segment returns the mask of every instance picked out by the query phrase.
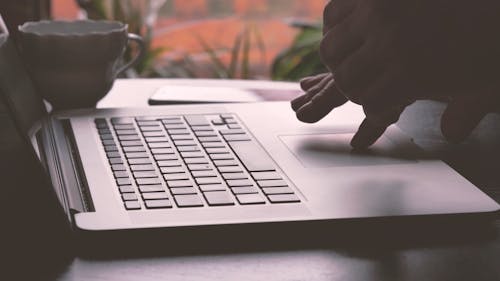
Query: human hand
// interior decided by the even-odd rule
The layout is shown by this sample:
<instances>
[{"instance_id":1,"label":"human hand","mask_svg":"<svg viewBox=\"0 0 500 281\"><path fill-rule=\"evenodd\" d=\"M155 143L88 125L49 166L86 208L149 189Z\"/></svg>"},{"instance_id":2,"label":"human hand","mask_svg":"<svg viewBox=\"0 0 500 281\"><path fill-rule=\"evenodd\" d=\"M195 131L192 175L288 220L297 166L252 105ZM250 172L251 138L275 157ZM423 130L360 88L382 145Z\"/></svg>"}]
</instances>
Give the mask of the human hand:
<instances>
[{"instance_id":1,"label":"human hand","mask_svg":"<svg viewBox=\"0 0 500 281\"><path fill-rule=\"evenodd\" d=\"M442 131L450 141L459 142L468 135L485 114L493 110L494 106L500 104L495 74L495 70L500 61L500 41L494 34L500 23L497 15L500 10L499 1L487 0L471 7L470 1L452 0L423 1L419 0L332 0L325 9L324 20L324 36L320 51L323 61L333 74L335 81L328 84L324 92L337 96L329 100L338 100L341 95L362 106L367 116L351 144L359 148L370 146L384 131L387 126L397 121L406 106L418 99L432 99L449 100L449 105L442 118ZM321 92L310 87L303 87L307 94L301 100L310 99ZM310 109L297 110L299 119L304 119L303 112L314 112L314 104L306 103ZM315 81L319 79L308 78L304 80ZM321 105L323 111L330 106Z\"/></svg>"},{"instance_id":2,"label":"human hand","mask_svg":"<svg viewBox=\"0 0 500 281\"><path fill-rule=\"evenodd\" d=\"M324 73L315 76L307 77L301 80L301 87L305 92L305 94L295 99L291 102L292 108L296 113L298 119L307 123L314 123L320 120L328 114L335 108L345 104L348 100L344 95L340 93L335 84L332 73ZM403 108L399 107L379 114L375 116L366 114L371 118L366 118L361 125L358 131L354 136L351 142L351 146L360 149L368 147L372 144L385 132L386 128L397 120ZM378 120L376 123L371 120Z\"/></svg>"}]
</instances>

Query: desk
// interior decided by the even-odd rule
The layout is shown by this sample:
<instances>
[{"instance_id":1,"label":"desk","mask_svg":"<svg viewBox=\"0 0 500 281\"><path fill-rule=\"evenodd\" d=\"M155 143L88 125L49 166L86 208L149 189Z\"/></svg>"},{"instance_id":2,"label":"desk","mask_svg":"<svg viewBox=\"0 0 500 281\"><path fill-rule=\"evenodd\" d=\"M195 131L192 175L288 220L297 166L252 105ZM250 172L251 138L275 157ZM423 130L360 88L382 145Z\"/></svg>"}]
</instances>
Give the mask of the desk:
<instances>
[{"instance_id":1,"label":"desk","mask_svg":"<svg viewBox=\"0 0 500 281\"><path fill-rule=\"evenodd\" d=\"M415 280L500 280L500 233L494 232L487 239L464 236L458 232L455 237L422 240L412 237L402 244L385 241L377 244L368 242L358 246L288 249L255 252L219 253L196 255L162 256L103 260L88 260L78 257L56 267L50 274L56 276L55 280L200 280ZM500 141L500 116L490 114L467 141L460 145L450 145L445 143L439 131L439 117L445 105L432 102L419 102L407 109L398 124L405 132L414 137L416 143L439 155L457 170L498 201L500 201L500 175L499 171ZM180 80L119 80L109 95L99 103L98 107L129 106L145 106L147 98L159 87L167 83L187 83ZM189 81L189 85L209 83L226 86L242 85L237 82L211 81ZM500 219L493 224L494 230L500 231ZM294 89L298 85L287 85Z\"/></svg>"}]
</instances>

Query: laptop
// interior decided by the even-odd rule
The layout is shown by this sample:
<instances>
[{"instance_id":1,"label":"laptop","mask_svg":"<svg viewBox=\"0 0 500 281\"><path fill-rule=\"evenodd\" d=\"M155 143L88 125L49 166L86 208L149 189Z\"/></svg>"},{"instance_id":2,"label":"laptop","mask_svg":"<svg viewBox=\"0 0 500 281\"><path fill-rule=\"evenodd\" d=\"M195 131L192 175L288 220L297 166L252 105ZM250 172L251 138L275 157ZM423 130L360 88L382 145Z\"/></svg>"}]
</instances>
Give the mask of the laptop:
<instances>
[{"instance_id":1,"label":"laptop","mask_svg":"<svg viewBox=\"0 0 500 281\"><path fill-rule=\"evenodd\" d=\"M35 91L13 44L5 34L0 36L0 92L20 133L27 138L50 180L59 202L73 231L81 236L97 236L101 233L131 233L142 230L152 233L156 230L172 233L183 230L244 226L261 226L297 224L311 222L365 221L396 218L406 219L457 216L487 217L497 213L499 205L442 161L429 157L395 126L390 127L380 140L366 152L354 153L348 143L363 118L362 109L353 104L345 105L314 126L297 121L288 103L277 102L206 105L178 105L141 108L85 109L48 114L42 101Z\"/></svg>"}]
</instances>

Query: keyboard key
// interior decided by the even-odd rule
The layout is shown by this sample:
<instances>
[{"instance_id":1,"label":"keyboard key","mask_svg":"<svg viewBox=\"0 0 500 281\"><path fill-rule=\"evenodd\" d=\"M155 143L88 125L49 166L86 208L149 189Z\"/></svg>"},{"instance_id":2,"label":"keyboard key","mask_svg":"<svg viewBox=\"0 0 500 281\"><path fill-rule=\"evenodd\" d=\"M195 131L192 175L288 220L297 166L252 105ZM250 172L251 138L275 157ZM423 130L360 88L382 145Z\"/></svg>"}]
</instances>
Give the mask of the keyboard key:
<instances>
[{"instance_id":1,"label":"keyboard key","mask_svg":"<svg viewBox=\"0 0 500 281\"><path fill-rule=\"evenodd\" d=\"M253 186L246 186L244 187L233 187L232 190L234 194L248 194L259 193L259 191L257 187Z\"/></svg>"},{"instance_id":2,"label":"keyboard key","mask_svg":"<svg viewBox=\"0 0 500 281\"><path fill-rule=\"evenodd\" d=\"M235 142L246 141L250 141L251 139L248 135L244 134L240 134L236 135L224 135L224 139L228 142Z\"/></svg>"},{"instance_id":3,"label":"keyboard key","mask_svg":"<svg viewBox=\"0 0 500 281\"><path fill-rule=\"evenodd\" d=\"M230 153L230 151L229 149L224 147L225 148L221 148L219 147L217 148L206 148L206 152L210 154L225 154Z\"/></svg>"},{"instance_id":4,"label":"keyboard key","mask_svg":"<svg viewBox=\"0 0 500 281\"><path fill-rule=\"evenodd\" d=\"M226 124L238 124L238 122L233 118L228 118L224 120Z\"/></svg>"},{"instance_id":5,"label":"keyboard key","mask_svg":"<svg viewBox=\"0 0 500 281\"><path fill-rule=\"evenodd\" d=\"M162 200L146 200L145 203L146 208L151 209L157 209L168 208L172 208L172 204L170 200L166 199Z\"/></svg>"},{"instance_id":6,"label":"keyboard key","mask_svg":"<svg viewBox=\"0 0 500 281\"><path fill-rule=\"evenodd\" d=\"M108 128L100 128L102 129L98 129L98 133L101 135L106 134L111 134L111 130Z\"/></svg>"},{"instance_id":7,"label":"keyboard key","mask_svg":"<svg viewBox=\"0 0 500 281\"><path fill-rule=\"evenodd\" d=\"M212 120L212 124L216 126L223 125L227 124L226 123L223 119L219 118L214 119Z\"/></svg>"},{"instance_id":8,"label":"keyboard key","mask_svg":"<svg viewBox=\"0 0 500 281\"><path fill-rule=\"evenodd\" d=\"M174 142L176 146L190 146L197 145L197 143L193 140L175 140Z\"/></svg>"},{"instance_id":9,"label":"keyboard key","mask_svg":"<svg viewBox=\"0 0 500 281\"><path fill-rule=\"evenodd\" d=\"M126 171L118 171L114 172L114 177L117 178L127 178L129 177L129 173Z\"/></svg>"},{"instance_id":10,"label":"keyboard key","mask_svg":"<svg viewBox=\"0 0 500 281\"><path fill-rule=\"evenodd\" d=\"M118 136L118 138L120 141L140 141L140 137L137 135L122 135Z\"/></svg>"},{"instance_id":11,"label":"keyboard key","mask_svg":"<svg viewBox=\"0 0 500 281\"><path fill-rule=\"evenodd\" d=\"M200 151L200 150L199 146L178 146L177 149L179 152L195 152Z\"/></svg>"},{"instance_id":12,"label":"keyboard key","mask_svg":"<svg viewBox=\"0 0 500 281\"><path fill-rule=\"evenodd\" d=\"M185 163L188 164L207 164L209 163L208 159L204 157L205 158L188 158L184 159Z\"/></svg>"},{"instance_id":13,"label":"keyboard key","mask_svg":"<svg viewBox=\"0 0 500 281\"><path fill-rule=\"evenodd\" d=\"M213 170L212 166L211 165L201 164L189 164L188 167L190 171L198 171Z\"/></svg>"},{"instance_id":14,"label":"keyboard key","mask_svg":"<svg viewBox=\"0 0 500 281\"><path fill-rule=\"evenodd\" d=\"M221 130L218 132L222 134L222 135L245 134L247 133L244 130L240 129L223 129L225 130Z\"/></svg>"},{"instance_id":15,"label":"keyboard key","mask_svg":"<svg viewBox=\"0 0 500 281\"><path fill-rule=\"evenodd\" d=\"M178 166L174 167L161 167L160 169L163 174L168 174L181 173L186 171L187 170L183 167L181 166Z\"/></svg>"},{"instance_id":16,"label":"keyboard key","mask_svg":"<svg viewBox=\"0 0 500 281\"><path fill-rule=\"evenodd\" d=\"M120 158L121 156L119 152L108 152L106 153L107 157L108 158Z\"/></svg>"},{"instance_id":17,"label":"keyboard key","mask_svg":"<svg viewBox=\"0 0 500 281\"><path fill-rule=\"evenodd\" d=\"M158 192L165 191L165 187L164 187L161 185L143 185L139 186L139 191L142 193L154 192Z\"/></svg>"},{"instance_id":18,"label":"keyboard key","mask_svg":"<svg viewBox=\"0 0 500 281\"><path fill-rule=\"evenodd\" d=\"M176 202L179 207L200 207L204 206L204 205L199 195L193 195L175 195L174 197Z\"/></svg>"},{"instance_id":19,"label":"keyboard key","mask_svg":"<svg viewBox=\"0 0 500 281\"><path fill-rule=\"evenodd\" d=\"M193 187L181 187L179 188L171 188L170 191L173 195L178 195L193 194L197 194L197 189Z\"/></svg>"},{"instance_id":20,"label":"keyboard key","mask_svg":"<svg viewBox=\"0 0 500 281\"><path fill-rule=\"evenodd\" d=\"M116 118L111 118L111 123L115 125L116 124L132 124L134 123L134 119L132 118L118 117L114 117Z\"/></svg>"},{"instance_id":21,"label":"keyboard key","mask_svg":"<svg viewBox=\"0 0 500 281\"><path fill-rule=\"evenodd\" d=\"M240 194L236 195L237 198L239 203L243 205L260 204L264 204L265 202L264 198L259 194L257 193L253 193L255 194Z\"/></svg>"},{"instance_id":22,"label":"keyboard key","mask_svg":"<svg viewBox=\"0 0 500 281\"><path fill-rule=\"evenodd\" d=\"M135 129L135 126L132 124L117 124L113 126L115 130L131 130Z\"/></svg>"},{"instance_id":23,"label":"keyboard key","mask_svg":"<svg viewBox=\"0 0 500 281\"><path fill-rule=\"evenodd\" d=\"M146 200L153 200L168 199L168 196L166 192L153 192L151 193L146 193L142 194L143 199Z\"/></svg>"},{"instance_id":24,"label":"keyboard key","mask_svg":"<svg viewBox=\"0 0 500 281\"><path fill-rule=\"evenodd\" d=\"M138 172L134 172L133 174L135 178L152 178L157 177L157 172L155 171L142 171Z\"/></svg>"},{"instance_id":25,"label":"keyboard key","mask_svg":"<svg viewBox=\"0 0 500 281\"><path fill-rule=\"evenodd\" d=\"M135 172L140 171L155 171L155 169L153 165L149 164L142 164L140 165L130 165L130 169Z\"/></svg>"},{"instance_id":26,"label":"keyboard key","mask_svg":"<svg viewBox=\"0 0 500 281\"><path fill-rule=\"evenodd\" d=\"M102 118L95 118L94 121L96 124L107 124L107 123L106 119Z\"/></svg>"},{"instance_id":27,"label":"keyboard key","mask_svg":"<svg viewBox=\"0 0 500 281\"><path fill-rule=\"evenodd\" d=\"M248 178L247 174L240 172L242 173L223 173L222 176L225 180L229 180L244 179L248 179Z\"/></svg>"},{"instance_id":28,"label":"keyboard key","mask_svg":"<svg viewBox=\"0 0 500 281\"><path fill-rule=\"evenodd\" d=\"M169 188L184 187L190 187L194 186L193 182L190 180L175 180L171 181L167 181L167 186L168 184Z\"/></svg>"},{"instance_id":29,"label":"keyboard key","mask_svg":"<svg viewBox=\"0 0 500 281\"><path fill-rule=\"evenodd\" d=\"M102 134L104 135L100 135L100 139L103 140L111 140L115 139L113 137L113 135L109 134Z\"/></svg>"},{"instance_id":30,"label":"keyboard key","mask_svg":"<svg viewBox=\"0 0 500 281\"><path fill-rule=\"evenodd\" d=\"M148 126L140 125L139 123L140 129L143 132L162 132L162 128L158 125L152 126Z\"/></svg>"},{"instance_id":31,"label":"keyboard key","mask_svg":"<svg viewBox=\"0 0 500 281\"><path fill-rule=\"evenodd\" d=\"M170 143L166 142L158 142L156 143L149 143L148 146L153 149L154 148L170 148L173 146Z\"/></svg>"},{"instance_id":32,"label":"keyboard key","mask_svg":"<svg viewBox=\"0 0 500 281\"><path fill-rule=\"evenodd\" d=\"M136 146L143 146L142 142L140 141L122 141L120 142L123 147Z\"/></svg>"},{"instance_id":33,"label":"keyboard key","mask_svg":"<svg viewBox=\"0 0 500 281\"><path fill-rule=\"evenodd\" d=\"M140 179L136 179L138 185L159 185L161 184L161 180L158 178L138 178Z\"/></svg>"},{"instance_id":34,"label":"keyboard key","mask_svg":"<svg viewBox=\"0 0 500 281\"><path fill-rule=\"evenodd\" d=\"M134 193L126 193L122 194L122 199L125 201L137 201L138 199L137 195Z\"/></svg>"},{"instance_id":35,"label":"keyboard key","mask_svg":"<svg viewBox=\"0 0 500 281\"><path fill-rule=\"evenodd\" d=\"M128 161L130 165L141 164L152 164L152 161L148 158L136 158L132 159L128 159Z\"/></svg>"},{"instance_id":36,"label":"keyboard key","mask_svg":"<svg viewBox=\"0 0 500 281\"><path fill-rule=\"evenodd\" d=\"M147 158L149 157L147 153L143 152L125 152L125 156L130 159L133 158Z\"/></svg>"},{"instance_id":37,"label":"keyboard key","mask_svg":"<svg viewBox=\"0 0 500 281\"><path fill-rule=\"evenodd\" d=\"M231 187L244 186L252 186L254 185L253 181L246 179L242 179L240 180L227 180L227 184Z\"/></svg>"},{"instance_id":38,"label":"keyboard key","mask_svg":"<svg viewBox=\"0 0 500 281\"><path fill-rule=\"evenodd\" d=\"M151 152L154 154L173 154L175 153L174 149L170 148L154 148L156 149L151 149Z\"/></svg>"},{"instance_id":39,"label":"keyboard key","mask_svg":"<svg viewBox=\"0 0 500 281\"><path fill-rule=\"evenodd\" d=\"M219 135L214 131L196 131L195 134L197 137L215 137Z\"/></svg>"},{"instance_id":40,"label":"keyboard key","mask_svg":"<svg viewBox=\"0 0 500 281\"><path fill-rule=\"evenodd\" d=\"M191 126L191 129L196 132L201 131L213 131L212 127L209 124L207 125Z\"/></svg>"},{"instance_id":41,"label":"keyboard key","mask_svg":"<svg viewBox=\"0 0 500 281\"><path fill-rule=\"evenodd\" d=\"M242 167L240 166L220 166L222 167L218 167L219 172L224 173L235 173L242 172L244 171Z\"/></svg>"},{"instance_id":42,"label":"keyboard key","mask_svg":"<svg viewBox=\"0 0 500 281\"><path fill-rule=\"evenodd\" d=\"M171 135L171 139L175 141L189 140L194 141L194 137L191 135L186 134L184 135Z\"/></svg>"},{"instance_id":43,"label":"keyboard key","mask_svg":"<svg viewBox=\"0 0 500 281\"><path fill-rule=\"evenodd\" d=\"M152 126L154 127L159 126L160 123L158 121L152 120L138 120L137 122L138 126L146 128L147 127Z\"/></svg>"},{"instance_id":44,"label":"keyboard key","mask_svg":"<svg viewBox=\"0 0 500 281\"><path fill-rule=\"evenodd\" d=\"M218 175L215 171L211 170L213 171L193 171L192 173L193 177L197 178L204 177L217 177Z\"/></svg>"},{"instance_id":45,"label":"keyboard key","mask_svg":"<svg viewBox=\"0 0 500 281\"><path fill-rule=\"evenodd\" d=\"M190 176L186 173L185 172L183 173L165 174L163 175L165 180L167 181L172 180L189 180L190 178Z\"/></svg>"},{"instance_id":46,"label":"keyboard key","mask_svg":"<svg viewBox=\"0 0 500 281\"><path fill-rule=\"evenodd\" d=\"M141 206L139 202L137 201L125 201L124 203L126 210L140 210L141 208Z\"/></svg>"},{"instance_id":47,"label":"keyboard key","mask_svg":"<svg viewBox=\"0 0 500 281\"><path fill-rule=\"evenodd\" d=\"M183 164L178 160L162 160L157 162L158 166L163 167L175 167L180 166Z\"/></svg>"},{"instance_id":48,"label":"keyboard key","mask_svg":"<svg viewBox=\"0 0 500 281\"><path fill-rule=\"evenodd\" d=\"M167 130L170 129L187 129L186 125L185 125L181 123L182 124L165 124L164 126Z\"/></svg>"},{"instance_id":49,"label":"keyboard key","mask_svg":"<svg viewBox=\"0 0 500 281\"><path fill-rule=\"evenodd\" d=\"M231 129L241 129L243 128L239 125L235 124L228 124L228 128Z\"/></svg>"},{"instance_id":50,"label":"keyboard key","mask_svg":"<svg viewBox=\"0 0 500 281\"><path fill-rule=\"evenodd\" d=\"M115 132L118 136L125 135L137 135L137 131L135 129L133 130L115 130Z\"/></svg>"},{"instance_id":51,"label":"keyboard key","mask_svg":"<svg viewBox=\"0 0 500 281\"><path fill-rule=\"evenodd\" d=\"M248 141L240 141L236 142L230 142L229 144L233 150L240 159L244 165L250 172L267 171L274 171L275 169L274 164L269 156L256 142Z\"/></svg>"},{"instance_id":52,"label":"keyboard key","mask_svg":"<svg viewBox=\"0 0 500 281\"><path fill-rule=\"evenodd\" d=\"M215 160L214 163L217 167L233 166L237 166L240 164L235 160Z\"/></svg>"},{"instance_id":53,"label":"keyboard key","mask_svg":"<svg viewBox=\"0 0 500 281\"><path fill-rule=\"evenodd\" d=\"M201 178L195 178L195 182L196 180L197 184L202 185L214 184L218 184L222 183L222 179L221 179L218 177L205 177Z\"/></svg>"},{"instance_id":54,"label":"keyboard key","mask_svg":"<svg viewBox=\"0 0 500 281\"><path fill-rule=\"evenodd\" d=\"M167 142L169 141L167 137L147 137L145 138L146 142L150 143L161 142Z\"/></svg>"},{"instance_id":55,"label":"keyboard key","mask_svg":"<svg viewBox=\"0 0 500 281\"><path fill-rule=\"evenodd\" d=\"M178 119L170 119L162 120L162 122L164 125L179 124L184 124L182 120L180 118Z\"/></svg>"},{"instance_id":56,"label":"keyboard key","mask_svg":"<svg viewBox=\"0 0 500 281\"><path fill-rule=\"evenodd\" d=\"M146 148L143 146L130 146L128 147L123 147L123 151L126 152L146 152Z\"/></svg>"},{"instance_id":57,"label":"keyboard key","mask_svg":"<svg viewBox=\"0 0 500 281\"><path fill-rule=\"evenodd\" d=\"M109 158L109 163L112 164L124 164L124 161L120 158L111 158L110 160Z\"/></svg>"},{"instance_id":58,"label":"keyboard key","mask_svg":"<svg viewBox=\"0 0 500 281\"><path fill-rule=\"evenodd\" d=\"M118 178L117 180L116 178L117 185L121 186L128 185L132 185L132 183L130 179L131 178Z\"/></svg>"},{"instance_id":59,"label":"keyboard key","mask_svg":"<svg viewBox=\"0 0 500 281\"><path fill-rule=\"evenodd\" d=\"M189 135L192 133L189 130L185 129L169 129L167 130L169 135Z\"/></svg>"},{"instance_id":60,"label":"keyboard key","mask_svg":"<svg viewBox=\"0 0 500 281\"><path fill-rule=\"evenodd\" d=\"M295 192L289 187L274 187L270 188L263 188L263 192L267 195L278 194L292 194Z\"/></svg>"},{"instance_id":61,"label":"keyboard key","mask_svg":"<svg viewBox=\"0 0 500 281\"><path fill-rule=\"evenodd\" d=\"M146 137L164 137L165 135L165 133L161 131L145 131L147 132L143 132L143 136Z\"/></svg>"},{"instance_id":62,"label":"keyboard key","mask_svg":"<svg viewBox=\"0 0 500 281\"><path fill-rule=\"evenodd\" d=\"M282 177L279 173L275 172L255 172L251 173L253 178L258 181L261 180L278 180L282 179Z\"/></svg>"},{"instance_id":63,"label":"keyboard key","mask_svg":"<svg viewBox=\"0 0 500 281\"><path fill-rule=\"evenodd\" d=\"M204 195L207 201L210 206L221 206L234 205L234 201L230 193L225 191L218 191L214 192L205 192Z\"/></svg>"},{"instance_id":64,"label":"keyboard key","mask_svg":"<svg viewBox=\"0 0 500 281\"><path fill-rule=\"evenodd\" d=\"M227 153L225 154L211 154L209 155L212 160L232 160L236 158L231 154Z\"/></svg>"},{"instance_id":65,"label":"keyboard key","mask_svg":"<svg viewBox=\"0 0 500 281\"><path fill-rule=\"evenodd\" d=\"M271 187L285 187L289 185L283 180L264 180L262 181L257 181L258 185L262 188Z\"/></svg>"},{"instance_id":66,"label":"keyboard key","mask_svg":"<svg viewBox=\"0 0 500 281\"><path fill-rule=\"evenodd\" d=\"M126 167L124 165L120 164L115 164L111 165L112 170L115 171L126 171Z\"/></svg>"},{"instance_id":67,"label":"keyboard key","mask_svg":"<svg viewBox=\"0 0 500 281\"><path fill-rule=\"evenodd\" d=\"M202 146L205 148L224 148L226 147L223 142L219 141L217 142L208 142L202 143Z\"/></svg>"},{"instance_id":68,"label":"keyboard key","mask_svg":"<svg viewBox=\"0 0 500 281\"><path fill-rule=\"evenodd\" d=\"M177 155L173 154L157 154L155 155L154 156L155 160L159 161L166 160L177 160L179 159Z\"/></svg>"},{"instance_id":69,"label":"keyboard key","mask_svg":"<svg viewBox=\"0 0 500 281\"><path fill-rule=\"evenodd\" d=\"M187 123L191 126L198 126L205 125L209 125L209 123L205 116L201 115L189 115L184 117Z\"/></svg>"},{"instance_id":70,"label":"keyboard key","mask_svg":"<svg viewBox=\"0 0 500 281\"><path fill-rule=\"evenodd\" d=\"M275 195L268 195L270 202L275 203L293 203L300 202L300 200L297 195L293 194L277 194Z\"/></svg>"},{"instance_id":71,"label":"keyboard key","mask_svg":"<svg viewBox=\"0 0 500 281\"><path fill-rule=\"evenodd\" d=\"M203 143L208 142L219 142L221 141L219 137L199 137L198 140Z\"/></svg>"},{"instance_id":72,"label":"keyboard key","mask_svg":"<svg viewBox=\"0 0 500 281\"><path fill-rule=\"evenodd\" d=\"M181 156L184 158L203 158L205 155L203 153L199 152L180 152Z\"/></svg>"},{"instance_id":73,"label":"keyboard key","mask_svg":"<svg viewBox=\"0 0 500 281\"><path fill-rule=\"evenodd\" d=\"M119 189L120 193L134 193L135 191L135 189L130 185L126 186L120 186Z\"/></svg>"},{"instance_id":74,"label":"keyboard key","mask_svg":"<svg viewBox=\"0 0 500 281\"><path fill-rule=\"evenodd\" d=\"M104 145L116 145L115 141L113 140L103 140L102 143Z\"/></svg>"},{"instance_id":75,"label":"keyboard key","mask_svg":"<svg viewBox=\"0 0 500 281\"><path fill-rule=\"evenodd\" d=\"M222 114L219 116L223 119L234 119L234 115L232 114Z\"/></svg>"},{"instance_id":76,"label":"keyboard key","mask_svg":"<svg viewBox=\"0 0 500 281\"><path fill-rule=\"evenodd\" d=\"M107 145L109 146L104 146L104 150L107 152L118 151L118 147L117 147L114 145Z\"/></svg>"},{"instance_id":77,"label":"keyboard key","mask_svg":"<svg viewBox=\"0 0 500 281\"><path fill-rule=\"evenodd\" d=\"M200 185L199 187L203 192L218 191L222 191L227 190L227 186L224 184L210 184L208 185Z\"/></svg>"}]
</instances>

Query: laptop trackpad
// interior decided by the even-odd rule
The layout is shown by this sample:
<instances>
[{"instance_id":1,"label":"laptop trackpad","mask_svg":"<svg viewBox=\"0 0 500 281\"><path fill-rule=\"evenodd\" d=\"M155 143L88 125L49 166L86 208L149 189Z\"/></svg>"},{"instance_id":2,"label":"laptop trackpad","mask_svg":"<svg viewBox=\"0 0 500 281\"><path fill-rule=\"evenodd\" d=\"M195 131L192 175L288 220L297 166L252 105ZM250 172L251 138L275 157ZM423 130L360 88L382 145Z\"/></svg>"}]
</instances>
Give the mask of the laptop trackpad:
<instances>
[{"instance_id":1,"label":"laptop trackpad","mask_svg":"<svg viewBox=\"0 0 500 281\"><path fill-rule=\"evenodd\" d=\"M356 166L387 165L411 163L415 163L414 151L409 151L407 147L399 146L388 138L384 136L379 139L375 144L365 151L359 152L353 150L349 143L354 134L316 134L312 135L302 135L282 136L280 137L289 149L306 168L316 168Z\"/></svg>"}]
</instances>

